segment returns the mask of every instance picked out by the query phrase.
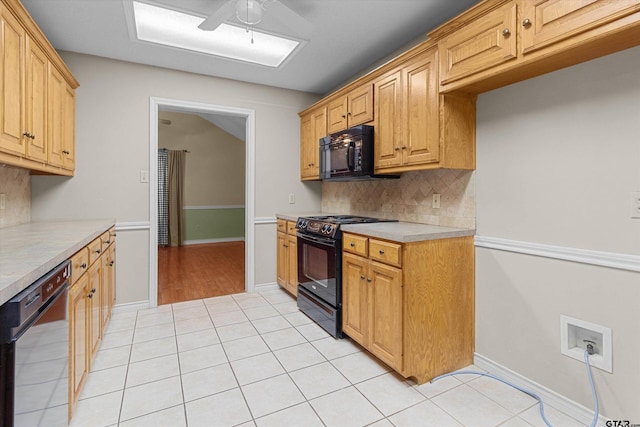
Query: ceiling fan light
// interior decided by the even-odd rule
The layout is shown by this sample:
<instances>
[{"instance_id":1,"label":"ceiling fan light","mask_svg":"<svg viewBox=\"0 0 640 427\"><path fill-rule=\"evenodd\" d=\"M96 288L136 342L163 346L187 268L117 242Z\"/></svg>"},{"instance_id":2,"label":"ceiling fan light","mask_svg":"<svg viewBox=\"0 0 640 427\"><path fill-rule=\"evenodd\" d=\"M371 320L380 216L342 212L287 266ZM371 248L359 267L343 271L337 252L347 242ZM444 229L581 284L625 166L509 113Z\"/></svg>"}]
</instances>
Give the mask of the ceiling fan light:
<instances>
[{"instance_id":1,"label":"ceiling fan light","mask_svg":"<svg viewBox=\"0 0 640 427\"><path fill-rule=\"evenodd\" d=\"M261 22L262 18L262 6L260 2L256 0L238 0L236 4L236 16L240 22L249 25L255 25Z\"/></svg>"}]
</instances>

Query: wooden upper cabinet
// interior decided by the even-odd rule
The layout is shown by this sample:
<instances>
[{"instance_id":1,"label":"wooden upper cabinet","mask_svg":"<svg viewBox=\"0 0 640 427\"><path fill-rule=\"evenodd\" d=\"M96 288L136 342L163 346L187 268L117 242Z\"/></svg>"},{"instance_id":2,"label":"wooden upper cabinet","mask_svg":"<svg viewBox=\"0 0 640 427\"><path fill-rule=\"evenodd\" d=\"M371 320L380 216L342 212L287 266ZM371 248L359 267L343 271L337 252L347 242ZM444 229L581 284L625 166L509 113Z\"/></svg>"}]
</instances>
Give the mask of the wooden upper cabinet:
<instances>
[{"instance_id":1,"label":"wooden upper cabinet","mask_svg":"<svg viewBox=\"0 0 640 427\"><path fill-rule=\"evenodd\" d=\"M357 125L369 122L374 119L373 106L373 87L370 83L354 89L344 96L340 96L328 103L327 110L327 130L329 134L341 131Z\"/></svg>"},{"instance_id":2,"label":"wooden upper cabinet","mask_svg":"<svg viewBox=\"0 0 640 427\"><path fill-rule=\"evenodd\" d=\"M25 32L15 17L0 4L0 28L1 34L0 41L1 45L0 62L0 150L20 155L26 154L26 140L23 136L24 131L24 79Z\"/></svg>"},{"instance_id":3,"label":"wooden upper cabinet","mask_svg":"<svg viewBox=\"0 0 640 427\"><path fill-rule=\"evenodd\" d=\"M79 85L55 50L33 22L19 0L3 0L0 5L0 163L40 172L63 175L73 175L75 167L75 88Z\"/></svg>"},{"instance_id":4,"label":"wooden upper cabinet","mask_svg":"<svg viewBox=\"0 0 640 427\"><path fill-rule=\"evenodd\" d=\"M443 85L517 58L517 47L516 26L517 18L515 2L510 2L497 9L490 12L449 35L439 42L440 58L440 81Z\"/></svg>"},{"instance_id":5,"label":"wooden upper cabinet","mask_svg":"<svg viewBox=\"0 0 640 427\"><path fill-rule=\"evenodd\" d=\"M376 171L393 173L427 168L440 167L439 162L441 158L440 141L440 114L439 109L437 49L431 48L420 53L403 63L394 71L374 82L375 92L375 164ZM475 165L458 163L458 167L472 169Z\"/></svg>"},{"instance_id":6,"label":"wooden upper cabinet","mask_svg":"<svg viewBox=\"0 0 640 427\"><path fill-rule=\"evenodd\" d=\"M300 169L301 173L301 180L319 180L319 140L327 135L327 120L326 107L321 107L308 112L301 116L301 140L300 153L301 165Z\"/></svg>"},{"instance_id":7,"label":"wooden upper cabinet","mask_svg":"<svg viewBox=\"0 0 640 427\"><path fill-rule=\"evenodd\" d=\"M429 39L438 40L440 55L440 91L448 93L458 90L473 93L480 93L635 46L640 45L640 0L485 0L428 34Z\"/></svg>"},{"instance_id":8,"label":"wooden upper cabinet","mask_svg":"<svg viewBox=\"0 0 640 427\"><path fill-rule=\"evenodd\" d=\"M578 35L582 32L605 24L640 10L640 5L638 1L630 0L573 0L569 1L563 0L528 0L521 2L521 10L522 46L521 51L525 54L550 45L556 42Z\"/></svg>"},{"instance_id":9,"label":"wooden upper cabinet","mask_svg":"<svg viewBox=\"0 0 640 427\"><path fill-rule=\"evenodd\" d=\"M26 88L26 122L25 133L27 149L26 152L28 158L39 161L46 162L48 158L47 145L47 105L46 101L47 83L48 61L43 51L27 35L26 76L25 80Z\"/></svg>"}]
</instances>

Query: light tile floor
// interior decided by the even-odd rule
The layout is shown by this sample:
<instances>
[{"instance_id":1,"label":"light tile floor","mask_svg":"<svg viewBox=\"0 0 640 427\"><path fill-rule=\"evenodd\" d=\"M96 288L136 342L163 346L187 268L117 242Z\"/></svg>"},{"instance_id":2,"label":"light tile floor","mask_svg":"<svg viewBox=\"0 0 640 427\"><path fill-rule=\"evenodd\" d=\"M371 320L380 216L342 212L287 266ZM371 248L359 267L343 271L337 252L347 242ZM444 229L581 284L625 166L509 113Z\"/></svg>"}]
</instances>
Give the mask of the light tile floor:
<instances>
[{"instance_id":1,"label":"light tile floor","mask_svg":"<svg viewBox=\"0 0 640 427\"><path fill-rule=\"evenodd\" d=\"M347 339L335 340L299 311L293 298L280 289L260 293L232 295L163 306L153 309L114 314L111 320L75 411L71 427L118 427L277 426L470 426L544 426L535 399L490 378L467 375L446 378L419 386L396 375L361 348ZM576 420L546 405L545 412L555 427L581 426Z\"/></svg>"}]
</instances>

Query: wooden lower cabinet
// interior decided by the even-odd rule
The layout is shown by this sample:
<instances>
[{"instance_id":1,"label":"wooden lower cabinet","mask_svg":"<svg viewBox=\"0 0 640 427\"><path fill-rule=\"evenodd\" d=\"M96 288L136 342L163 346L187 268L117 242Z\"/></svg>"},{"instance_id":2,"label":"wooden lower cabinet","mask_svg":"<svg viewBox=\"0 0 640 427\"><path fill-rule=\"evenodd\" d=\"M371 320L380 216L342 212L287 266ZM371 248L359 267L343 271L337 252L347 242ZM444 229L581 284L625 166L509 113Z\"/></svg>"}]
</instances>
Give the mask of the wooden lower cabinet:
<instances>
[{"instance_id":1,"label":"wooden lower cabinet","mask_svg":"<svg viewBox=\"0 0 640 427\"><path fill-rule=\"evenodd\" d=\"M69 294L70 328L69 386L70 390L69 413L69 417L71 417L73 405L77 401L89 370L88 365L89 358L87 352L88 347L89 325L89 319L90 307L87 296L90 292L89 283L89 278L87 274L83 274L70 288Z\"/></svg>"},{"instance_id":2,"label":"wooden lower cabinet","mask_svg":"<svg viewBox=\"0 0 640 427\"><path fill-rule=\"evenodd\" d=\"M90 371L93 359L99 348L110 317L115 300L115 234L112 228L99 237L95 239L71 257L72 271L69 294L70 343L69 348L69 420L73 413L74 406L81 392L87 375Z\"/></svg>"},{"instance_id":3,"label":"wooden lower cabinet","mask_svg":"<svg viewBox=\"0 0 640 427\"><path fill-rule=\"evenodd\" d=\"M295 226L295 222L278 219L277 244L277 249L276 253L277 259L277 283L294 296L297 296L297 239Z\"/></svg>"},{"instance_id":4,"label":"wooden lower cabinet","mask_svg":"<svg viewBox=\"0 0 640 427\"><path fill-rule=\"evenodd\" d=\"M403 298L402 269L385 265L362 257L346 253L343 258L343 331L353 339L366 348L389 366L398 371L402 371L402 317L403 309L402 304Z\"/></svg>"},{"instance_id":5,"label":"wooden lower cabinet","mask_svg":"<svg viewBox=\"0 0 640 427\"><path fill-rule=\"evenodd\" d=\"M390 367L407 378L411 377L421 384L437 376L473 364L474 340L474 253L472 236L405 243L391 242L348 233L343 233L343 332L357 342Z\"/></svg>"}]
</instances>

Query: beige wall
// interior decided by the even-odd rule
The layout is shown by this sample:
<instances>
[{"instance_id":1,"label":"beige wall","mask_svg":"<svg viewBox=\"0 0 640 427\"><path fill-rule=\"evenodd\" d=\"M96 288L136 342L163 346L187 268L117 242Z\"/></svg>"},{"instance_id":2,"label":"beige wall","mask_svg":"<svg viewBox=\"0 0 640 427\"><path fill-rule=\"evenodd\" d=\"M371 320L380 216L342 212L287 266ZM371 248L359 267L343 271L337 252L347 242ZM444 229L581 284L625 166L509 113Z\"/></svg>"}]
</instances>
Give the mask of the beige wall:
<instances>
[{"instance_id":1,"label":"beige wall","mask_svg":"<svg viewBox=\"0 0 640 427\"><path fill-rule=\"evenodd\" d=\"M640 47L480 95L477 104L477 159L476 186L477 236L639 256L640 252L640 220L630 218L630 192L640 190L640 135L638 126L640 117ZM611 328L613 339L613 375L595 368L594 375L603 414L614 419L640 420L640 362L640 325L637 314L640 301L640 273L629 271L483 248L477 248L477 313L476 352L590 408L593 404L584 364L562 355L560 351L560 314L566 315Z\"/></svg>"},{"instance_id":2,"label":"beige wall","mask_svg":"<svg viewBox=\"0 0 640 427\"><path fill-rule=\"evenodd\" d=\"M31 218L31 181L29 171L24 169L4 165L0 165L0 194L4 194L5 200L5 208L0 210L0 228L29 222Z\"/></svg>"},{"instance_id":3,"label":"beige wall","mask_svg":"<svg viewBox=\"0 0 640 427\"><path fill-rule=\"evenodd\" d=\"M149 184L140 183L140 170L149 170L149 114L150 96L255 110L256 125L255 217L274 218L276 213L315 210L320 209L320 185L316 183L304 184L299 181L299 120L297 113L317 100L317 96L304 93L233 81L68 52L61 52L62 57L81 84L76 94L76 141L77 163L76 175L73 179L44 176L32 177L32 216L34 220L41 220L107 217L115 219L117 223L149 223ZM118 250L117 304L147 301L149 284L148 231L120 231ZM255 284L275 283L275 262L262 263L261 257L271 258L276 246L276 223L255 224L255 255L256 261ZM296 204L288 204L288 193L296 193Z\"/></svg>"},{"instance_id":4,"label":"beige wall","mask_svg":"<svg viewBox=\"0 0 640 427\"><path fill-rule=\"evenodd\" d=\"M172 121L170 125L160 124L158 130L158 147L177 150L184 149L189 150L185 162L185 183L184 206L206 206L245 205L245 143L199 116L194 114L161 111L158 118Z\"/></svg>"}]
</instances>

